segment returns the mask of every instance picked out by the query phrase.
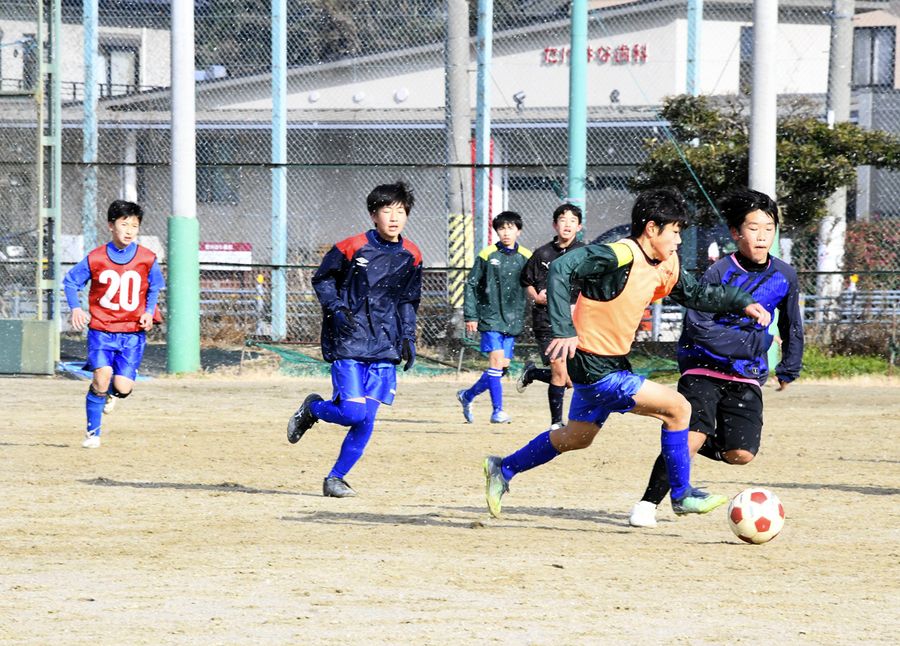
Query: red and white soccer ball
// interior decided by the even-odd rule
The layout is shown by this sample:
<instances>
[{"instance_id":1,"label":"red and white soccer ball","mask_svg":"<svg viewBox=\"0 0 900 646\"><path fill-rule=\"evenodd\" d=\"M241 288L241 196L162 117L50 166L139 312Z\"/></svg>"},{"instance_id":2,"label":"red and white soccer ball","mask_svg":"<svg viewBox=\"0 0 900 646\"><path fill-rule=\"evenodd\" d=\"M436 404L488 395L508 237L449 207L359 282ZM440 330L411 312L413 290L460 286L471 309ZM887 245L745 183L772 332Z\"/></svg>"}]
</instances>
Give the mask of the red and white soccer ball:
<instances>
[{"instance_id":1,"label":"red and white soccer ball","mask_svg":"<svg viewBox=\"0 0 900 646\"><path fill-rule=\"evenodd\" d=\"M736 495L732 500L728 508L728 522L731 529L737 537L746 542L756 544L765 543L776 537L783 527L785 518L784 509L778 497L767 489L759 488L748 488Z\"/></svg>"}]
</instances>

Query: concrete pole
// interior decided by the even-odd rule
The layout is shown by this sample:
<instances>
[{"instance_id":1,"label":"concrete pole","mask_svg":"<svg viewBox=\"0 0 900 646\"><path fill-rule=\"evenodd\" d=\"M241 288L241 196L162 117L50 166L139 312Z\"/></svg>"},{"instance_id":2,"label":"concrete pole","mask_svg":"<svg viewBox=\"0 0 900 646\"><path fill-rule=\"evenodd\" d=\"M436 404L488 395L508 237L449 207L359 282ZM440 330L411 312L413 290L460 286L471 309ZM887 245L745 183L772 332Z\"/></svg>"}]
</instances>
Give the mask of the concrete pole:
<instances>
[{"instance_id":1,"label":"concrete pole","mask_svg":"<svg viewBox=\"0 0 900 646\"><path fill-rule=\"evenodd\" d=\"M169 373L185 373L200 370L199 317L199 225L196 214L196 160L194 16L194 4L192 0L173 0L171 8L171 76L172 96L171 119L171 156L172 212L168 220L167 335L167 369Z\"/></svg>"},{"instance_id":2,"label":"concrete pole","mask_svg":"<svg viewBox=\"0 0 900 646\"><path fill-rule=\"evenodd\" d=\"M831 15L831 43L829 55L829 70L827 96L827 121L832 125L848 121L850 115L851 81L853 45L853 31L852 20L855 10L855 0L833 0ZM842 186L830 196L827 202L827 215L820 221L818 231L817 272L838 272L842 270L846 229L847 190ZM816 321L822 321L826 310L833 311L833 300L840 294L844 278L838 273L820 273L817 277L817 293L820 298L816 313Z\"/></svg>"},{"instance_id":3,"label":"concrete pole","mask_svg":"<svg viewBox=\"0 0 900 646\"><path fill-rule=\"evenodd\" d=\"M776 177L776 140L777 112L776 67L775 54L777 50L776 34L778 19L777 3L770 0L754 0L753 17L753 60L749 163L749 187L775 197Z\"/></svg>"},{"instance_id":4,"label":"concrete pole","mask_svg":"<svg viewBox=\"0 0 900 646\"><path fill-rule=\"evenodd\" d=\"M754 0L753 17L753 43L749 172L749 187L776 199L776 148L777 110L776 65L778 10L777 2L770 0ZM778 345L773 343L768 354L768 363L772 373L778 361ZM776 238L771 253L776 256L780 255L777 231ZM770 332L777 329L773 320Z\"/></svg>"},{"instance_id":5,"label":"concrete pole","mask_svg":"<svg viewBox=\"0 0 900 646\"><path fill-rule=\"evenodd\" d=\"M571 37L569 79L568 158L568 178L567 201L581 207L586 216L586 164L587 132L587 30L588 19L587 0L574 0L571 4Z\"/></svg>"},{"instance_id":6,"label":"concrete pole","mask_svg":"<svg viewBox=\"0 0 900 646\"><path fill-rule=\"evenodd\" d=\"M82 235L84 252L86 253L97 246L97 191L98 131L97 111L98 103L97 61L98 55L98 0L83 0L83 19L84 41L83 45L84 67L83 123L82 129L84 174L82 214Z\"/></svg>"},{"instance_id":7,"label":"concrete pole","mask_svg":"<svg viewBox=\"0 0 900 646\"><path fill-rule=\"evenodd\" d=\"M487 228L491 218L489 201L491 146L491 95L490 91L492 42L493 0L478 0L477 38L476 43L477 57L476 118L476 153L474 223L474 247L476 251L486 247L488 238Z\"/></svg>"},{"instance_id":8,"label":"concrete pole","mask_svg":"<svg viewBox=\"0 0 900 646\"><path fill-rule=\"evenodd\" d=\"M287 59L287 0L273 0L271 9L272 21L271 53L272 85L272 120L271 153L272 168L271 175L271 208L272 266L271 304L272 314L272 326L271 335L274 340L282 340L287 336L286 316L287 302L286 271L283 266L287 260L287 167L287 126L286 111L287 89L286 77Z\"/></svg>"},{"instance_id":9,"label":"concrete pole","mask_svg":"<svg viewBox=\"0 0 900 646\"><path fill-rule=\"evenodd\" d=\"M446 75L445 98L445 119L447 130L447 151L448 169L447 173L448 243L448 266L452 269L448 278L448 301L453 308L463 307L465 269L471 266L474 259L471 214L470 140L471 135L470 99L468 73L469 63L469 10L467 0L447 0L448 17L445 56Z\"/></svg>"},{"instance_id":10,"label":"concrete pole","mask_svg":"<svg viewBox=\"0 0 900 646\"><path fill-rule=\"evenodd\" d=\"M687 60L686 93L692 96L699 96L699 63L701 32L703 17L703 0L688 0L687 11Z\"/></svg>"}]
</instances>

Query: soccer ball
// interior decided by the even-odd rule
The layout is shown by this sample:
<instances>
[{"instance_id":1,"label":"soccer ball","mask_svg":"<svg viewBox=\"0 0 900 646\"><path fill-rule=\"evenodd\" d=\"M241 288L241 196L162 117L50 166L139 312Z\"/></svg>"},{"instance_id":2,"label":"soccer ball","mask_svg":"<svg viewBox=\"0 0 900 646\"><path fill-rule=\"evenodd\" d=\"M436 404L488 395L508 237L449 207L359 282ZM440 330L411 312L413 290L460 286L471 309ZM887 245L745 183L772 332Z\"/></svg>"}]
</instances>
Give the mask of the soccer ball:
<instances>
[{"instance_id":1,"label":"soccer ball","mask_svg":"<svg viewBox=\"0 0 900 646\"><path fill-rule=\"evenodd\" d=\"M765 543L776 537L783 527L785 516L784 509L778 497L768 490L761 488L748 488L736 495L732 500L728 508L728 522L731 529L737 537L746 542L756 544Z\"/></svg>"}]
</instances>

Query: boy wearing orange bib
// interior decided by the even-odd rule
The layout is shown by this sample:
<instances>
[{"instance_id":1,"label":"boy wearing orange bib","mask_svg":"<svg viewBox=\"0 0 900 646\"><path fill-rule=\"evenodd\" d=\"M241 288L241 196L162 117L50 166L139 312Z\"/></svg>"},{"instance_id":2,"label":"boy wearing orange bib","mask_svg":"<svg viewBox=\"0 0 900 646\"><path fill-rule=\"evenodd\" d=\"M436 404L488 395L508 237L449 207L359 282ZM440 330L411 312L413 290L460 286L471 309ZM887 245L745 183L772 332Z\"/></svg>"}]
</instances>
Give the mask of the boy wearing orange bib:
<instances>
[{"instance_id":1,"label":"boy wearing orange bib","mask_svg":"<svg viewBox=\"0 0 900 646\"><path fill-rule=\"evenodd\" d=\"M687 441L691 407L682 394L633 373L628 358L633 339L647 305L666 296L689 308L715 312L741 312L764 327L769 323L770 314L745 291L731 286L701 283L682 270L676 251L681 241L680 232L688 223L686 206L679 192L662 188L639 194L632 211L632 236L611 244L592 244L565 254L551 264L547 289L553 339L546 352L552 357L566 357L574 391L567 425L540 434L522 448L504 458L489 456L484 461L487 503L492 516L500 516L501 499L514 475L548 462L564 452L588 447L611 413L633 413L662 421L661 445L671 486L671 500L675 514L706 513L728 501L726 497L694 489L690 483L690 454ZM581 281L581 293L573 310L569 303L573 278Z\"/></svg>"}]
</instances>

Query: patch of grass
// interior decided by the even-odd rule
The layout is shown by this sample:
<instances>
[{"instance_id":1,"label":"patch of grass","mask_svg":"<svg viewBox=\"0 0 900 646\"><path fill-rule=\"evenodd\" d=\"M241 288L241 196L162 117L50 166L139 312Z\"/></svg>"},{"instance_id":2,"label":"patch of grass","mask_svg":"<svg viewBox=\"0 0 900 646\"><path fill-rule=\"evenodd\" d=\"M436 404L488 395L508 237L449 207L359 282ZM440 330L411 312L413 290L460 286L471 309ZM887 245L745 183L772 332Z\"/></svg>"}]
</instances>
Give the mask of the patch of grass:
<instances>
[{"instance_id":1,"label":"patch of grass","mask_svg":"<svg viewBox=\"0 0 900 646\"><path fill-rule=\"evenodd\" d=\"M808 346L804 349L802 378L836 378L875 374L880 375L888 374L888 362L883 358L864 355L852 355L844 356L830 355L817 346Z\"/></svg>"}]
</instances>

